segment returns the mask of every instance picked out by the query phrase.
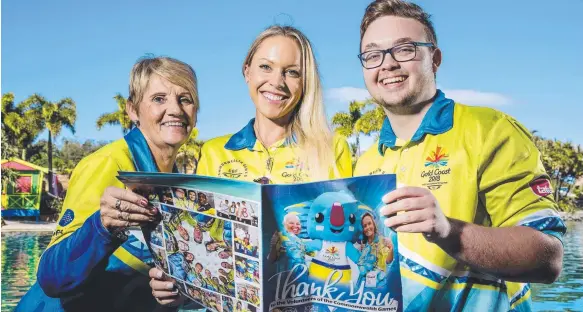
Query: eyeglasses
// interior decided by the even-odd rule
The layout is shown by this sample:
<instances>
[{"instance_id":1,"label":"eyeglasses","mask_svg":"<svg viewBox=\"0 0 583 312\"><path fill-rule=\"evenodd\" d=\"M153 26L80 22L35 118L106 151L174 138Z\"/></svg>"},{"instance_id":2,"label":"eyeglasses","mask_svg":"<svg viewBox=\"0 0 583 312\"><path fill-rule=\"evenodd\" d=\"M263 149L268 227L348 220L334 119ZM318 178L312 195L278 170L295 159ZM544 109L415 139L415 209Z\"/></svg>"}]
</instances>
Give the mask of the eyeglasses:
<instances>
[{"instance_id":1,"label":"eyeglasses","mask_svg":"<svg viewBox=\"0 0 583 312\"><path fill-rule=\"evenodd\" d=\"M370 69L378 67L383 63L386 55L388 53L392 56L395 61L400 62L404 62L409 61L415 58L418 45L419 46L434 47L434 44L430 43L420 42L409 42L407 43L400 44L388 49L384 50L372 50L364 52L358 55L358 59L359 58L363 67L367 69Z\"/></svg>"}]
</instances>

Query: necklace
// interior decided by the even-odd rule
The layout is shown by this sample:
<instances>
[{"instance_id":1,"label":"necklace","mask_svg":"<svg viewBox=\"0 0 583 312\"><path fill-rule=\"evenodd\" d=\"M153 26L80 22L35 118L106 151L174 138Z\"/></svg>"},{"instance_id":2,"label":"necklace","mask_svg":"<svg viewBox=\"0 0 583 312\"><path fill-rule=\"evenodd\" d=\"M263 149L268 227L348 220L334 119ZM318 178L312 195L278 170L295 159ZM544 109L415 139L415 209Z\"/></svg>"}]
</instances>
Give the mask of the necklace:
<instances>
[{"instance_id":1,"label":"necklace","mask_svg":"<svg viewBox=\"0 0 583 312\"><path fill-rule=\"evenodd\" d=\"M273 166L273 158L269 151L269 149L265 143L264 142L259 133L257 123L254 123L254 129L256 136L257 139L259 140L263 147L268 157L267 156L266 165L266 176L269 176L272 170Z\"/></svg>"},{"instance_id":2,"label":"necklace","mask_svg":"<svg viewBox=\"0 0 583 312\"><path fill-rule=\"evenodd\" d=\"M268 151L268 147L265 143L263 139L261 137L258 128L257 123L254 123L254 132L255 130L256 137L267 151Z\"/></svg>"}]
</instances>

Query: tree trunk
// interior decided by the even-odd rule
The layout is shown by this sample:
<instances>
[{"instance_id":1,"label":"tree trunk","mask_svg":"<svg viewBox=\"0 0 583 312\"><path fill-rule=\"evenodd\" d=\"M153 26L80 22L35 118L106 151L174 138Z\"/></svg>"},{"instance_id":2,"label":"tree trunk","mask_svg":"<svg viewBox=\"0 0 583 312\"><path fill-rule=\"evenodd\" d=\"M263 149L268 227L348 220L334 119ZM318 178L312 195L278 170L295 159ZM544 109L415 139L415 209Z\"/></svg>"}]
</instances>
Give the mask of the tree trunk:
<instances>
[{"instance_id":1,"label":"tree trunk","mask_svg":"<svg viewBox=\"0 0 583 312\"><path fill-rule=\"evenodd\" d=\"M357 158L360 157L360 143L359 136L357 133L356 138L357 151L356 152Z\"/></svg>"},{"instance_id":2,"label":"tree trunk","mask_svg":"<svg viewBox=\"0 0 583 312\"><path fill-rule=\"evenodd\" d=\"M52 153L52 134L50 130L48 132L49 135L48 140L48 172L49 170L48 174L49 184L48 182L49 189L49 193L53 195L53 172Z\"/></svg>"},{"instance_id":3,"label":"tree trunk","mask_svg":"<svg viewBox=\"0 0 583 312\"><path fill-rule=\"evenodd\" d=\"M26 148L23 148L22 150L21 159L26 161Z\"/></svg>"},{"instance_id":4,"label":"tree trunk","mask_svg":"<svg viewBox=\"0 0 583 312\"><path fill-rule=\"evenodd\" d=\"M560 179L561 175L560 172L558 172L556 177L556 181L555 186L557 188L553 191L555 191L554 198L555 202L559 203L559 186L561 178Z\"/></svg>"},{"instance_id":5,"label":"tree trunk","mask_svg":"<svg viewBox=\"0 0 583 312\"><path fill-rule=\"evenodd\" d=\"M565 196L562 196L560 191L562 187L563 183L563 181L561 180L558 185L557 188L557 204L560 200L560 199L564 197Z\"/></svg>"}]
</instances>

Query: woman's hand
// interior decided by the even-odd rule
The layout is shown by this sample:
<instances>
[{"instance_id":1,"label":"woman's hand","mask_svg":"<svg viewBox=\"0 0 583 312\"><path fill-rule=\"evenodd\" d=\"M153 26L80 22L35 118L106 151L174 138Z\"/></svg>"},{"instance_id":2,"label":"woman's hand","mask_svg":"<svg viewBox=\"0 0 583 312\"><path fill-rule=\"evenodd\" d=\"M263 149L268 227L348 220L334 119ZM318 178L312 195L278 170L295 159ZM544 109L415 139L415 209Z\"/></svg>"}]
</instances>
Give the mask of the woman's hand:
<instances>
[{"instance_id":1,"label":"woman's hand","mask_svg":"<svg viewBox=\"0 0 583 312\"><path fill-rule=\"evenodd\" d=\"M108 187L102 195L100 205L101 221L104 227L110 232L125 228L132 226L140 226L156 220L158 212L153 206L148 207L148 200L132 191L115 187Z\"/></svg>"},{"instance_id":2,"label":"woman's hand","mask_svg":"<svg viewBox=\"0 0 583 312\"><path fill-rule=\"evenodd\" d=\"M165 306L178 306L184 302L185 298L179 294L179 292L174 280L164 275L162 271L155 267L149 270L149 275L151 279L149 284L152 289L152 294L158 303Z\"/></svg>"}]
</instances>

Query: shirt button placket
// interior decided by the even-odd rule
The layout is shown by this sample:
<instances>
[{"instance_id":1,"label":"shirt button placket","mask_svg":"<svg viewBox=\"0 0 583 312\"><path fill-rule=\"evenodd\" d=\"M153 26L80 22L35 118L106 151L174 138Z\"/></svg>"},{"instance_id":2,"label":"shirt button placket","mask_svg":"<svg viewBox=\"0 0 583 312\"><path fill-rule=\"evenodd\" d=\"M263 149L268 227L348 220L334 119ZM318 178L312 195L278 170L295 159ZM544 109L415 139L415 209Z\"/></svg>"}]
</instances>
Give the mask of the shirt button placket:
<instances>
[{"instance_id":1,"label":"shirt button placket","mask_svg":"<svg viewBox=\"0 0 583 312\"><path fill-rule=\"evenodd\" d=\"M399 153L399 157L397 169L397 177L398 181L403 181L405 176L405 172L407 171L407 168L403 160L403 156L407 157L407 156L409 149L406 145L402 147L401 146Z\"/></svg>"}]
</instances>

